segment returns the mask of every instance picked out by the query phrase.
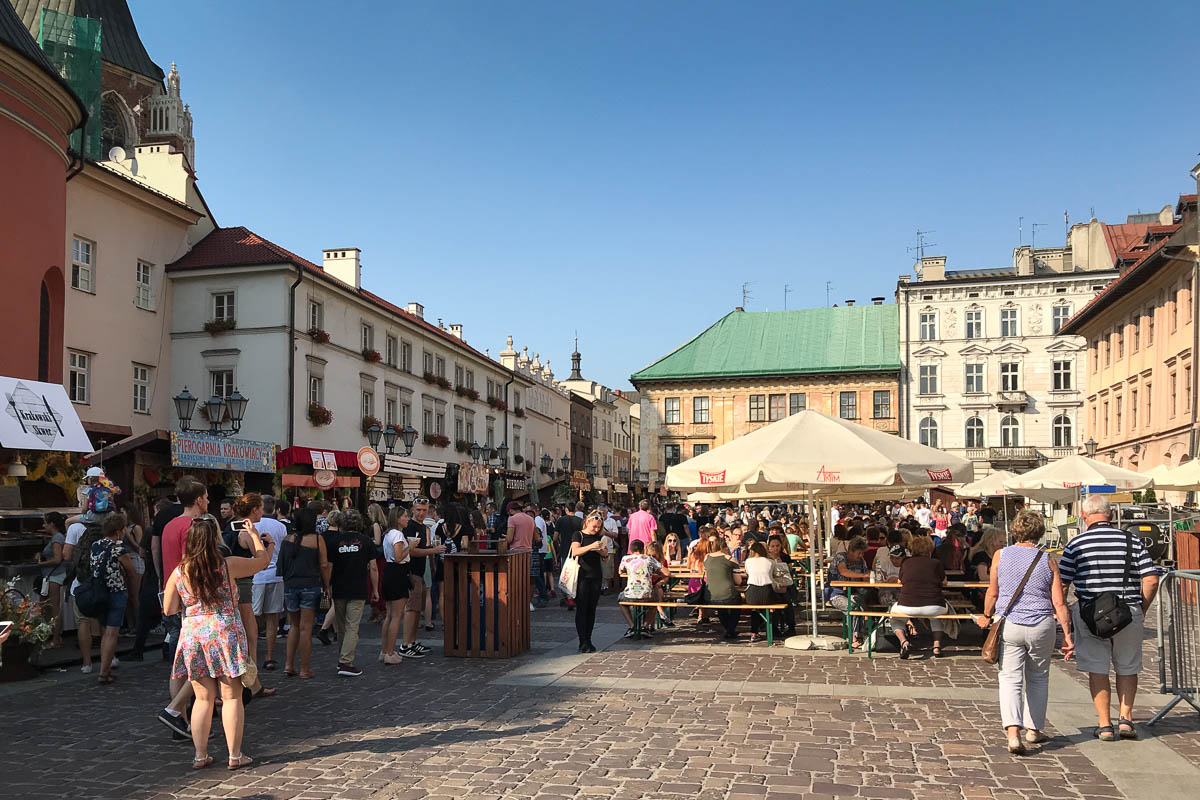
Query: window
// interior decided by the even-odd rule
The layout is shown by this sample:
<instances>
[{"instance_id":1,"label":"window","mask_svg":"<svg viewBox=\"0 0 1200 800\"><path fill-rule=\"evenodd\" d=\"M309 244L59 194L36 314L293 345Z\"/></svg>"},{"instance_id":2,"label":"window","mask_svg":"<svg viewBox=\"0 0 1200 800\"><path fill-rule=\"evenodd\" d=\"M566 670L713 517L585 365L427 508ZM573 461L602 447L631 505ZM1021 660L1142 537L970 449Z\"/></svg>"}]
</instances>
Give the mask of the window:
<instances>
[{"instance_id":1,"label":"window","mask_svg":"<svg viewBox=\"0 0 1200 800\"><path fill-rule=\"evenodd\" d=\"M76 237L73 240L71 283L72 288L78 289L87 292L94 292L94 265L93 261L94 249L94 242Z\"/></svg>"},{"instance_id":2,"label":"window","mask_svg":"<svg viewBox=\"0 0 1200 800\"><path fill-rule=\"evenodd\" d=\"M425 435L430 435L434 433L433 410L432 408L423 408L423 426L422 433Z\"/></svg>"},{"instance_id":3,"label":"window","mask_svg":"<svg viewBox=\"0 0 1200 800\"><path fill-rule=\"evenodd\" d=\"M984 424L980 418L976 416L967 420L965 426L965 446L969 448L980 448L984 447Z\"/></svg>"},{"instance_id":4,"label":"window","mask_svg":"<svg viewBox=\"0 0 1200 800\"><path fill-rule=\"evenodd\" d=\"M394 398L385 398L385 409L384 422L385 426L391 426L397 424L397 400Z\"/></svg>"},{"instance_id":5,"label":"window","mask_svg":"<svg viewBox=\"0 0 1200 800\"><path fill-rule=\"evenodd\" d=\"M769 420L776 421L783 419L786 415L786 394L771 394L769 397Z\"/></svg>"},{"instance_id":6,"label":"window","mask_svg":"<svg viewBox=\"0 0 1200 800\"><path fill-rule=\"evenodd\" d=\"M1106 367L1111 364L1112 346L1111 336L1107 333L1104 336L1102 341L1104 353L1104 364Z\"/></svg>"},{"instance_id":7,"label":"window","mask_svg":"<svg viewBox=\"0 0 1200 800\"><path fill-rule=\"evenodd\" d=\"M454 382L456 387L461 387L465 386L465 374L463 366L461 364L455 363L454 370Z\"/></svg>"},{"instance_id":8,"label":"window","mask_svg":"<svg viewBox=\"0 0 1200 800\"><path fill-rule=\"evenodd\" d=\"M1146 309L1146 320L1147 324L1146 331L1146 345L1149 346L1153 345L1154 341L1154 323L1155 307L1151 306Z\"/></svg>"},{"instance_id":9,"label":"window","mask_svg":"<svg viewBox=\"0 0 1200 800\"><path fill-rule=\"evenodd\" d=\"M709 451L711 445L705 444L693 444L693 450L692 457L698 456Z\"/></svg>"},{"instance_id":10,"label":"window","mask_svg":"<svg viewBox=\"0 0 1200 800\"><path fill-rule=\"evenodd\" d=\"M664 447L664 460L667 467L673 466L681 462L681 446L677 444L666 444Z\"/></svg>"},{"instance_id":11,"label":"window","mask_svg":"<svg viewBox=\"0 0 1200 800\"><path fill-rule=\"evenodd\" d=\"M412 426L412 407L410 402L405 401L400 404L400 419L399 424L403 427Z\"/></svg>"},{"instance_id":12,"label":"window","mask_svg":"<svg viewBox=\"0 0 1200 800\"><path fill-rule=\"evenodd\" d=\"M853 420L858 418L857 407L857 392L849 391L844 391L839 393L839 416L843 419Z\"/></svg>"},{"instance_id":13,"label":"window","mask_svg":"<svg viewBox=\"0 0 1200 800\"><path fill-rule=\"evenodd\" d=\"M465 418L465 433L464 440L472 443L475 441L474 422L473 415L470 415Z\"/></svg>"},{"instance_id":14,"label":"window","mask_svg":"<svg viewBox=\"0 0 1200 800\"><path fill-rule=\"evenodd\" d=\"M310 374L308 381L308 398L310 403L323 404L324 400L323 385L323 378Z\"/></svg>"},{"instance_id":15,"label":"window","mask_svg":"<svg viewBox=\"0 0 1200 800\"><path fill-rule=\"evenodd\" d=\"M1073 447L1073 430L1070 418L1067 415L1063 414L1055 417L1052 424L1052 443L1055 448L1068 448Z\"/></svg>"},{"instance_id":16,"label":"window","mask_svg":"<svg viewBox=\"0 0 1200 800\"><path fill-rule=\"evenodd\" d=\"M423 373L432 375L434 372L434 358L431 352L423 350ZM492 392L489 388L489 397L493 396Z\"/></svg>"},{"instance_id":17,"label":"window","mask_svg":"<svg viewBox=\"0 0 1200 800\"><path fill-rule=\"evenodd\" d=\"M693 423L710 423L710 398L706 396L702 397L693 397Z\"/></svg>"},{"instance_id":18,"label":"window","mask_svg":"<svg viewBox=\"0 0 1200 800\"><path fill-rule=\"evenodd\" d=\"M937 335L936 312L921 312L919 316L919 337L921 341L929 341L937 339Z\"/></svg>"},{"instance_id":19,"label":"window","mask_svg":"<svg viewBox=\"0 0 1200 800\"><path fill-rule=\"evenodd\" d=\"M681 422L681 403L680 398L664 398L664 422L667 424L677 424Z\"/></svg>"},{"instance_id":20,"label":"window","mask_svg":"<svg viewBox=\"0 0 1200 800\"><path fill-rule=\"evenodd\" d=\"M1100 344L1099 339L1093 339L1089 348L1092 359L1092 372L1094 373L1099 370Z\"/></svg>"},{"instance_id":21,"label":"window","mask_svg":"<svg viewBox=\"0 0 1200 800\"><path fill-rule=\"evenodd\" d=\"M1020 391L1019 370L1019 364L1012 362L1000 364L1001 391Z\"/></svg>"},{"instance_id":22,"label":"window","mask_svg":"<svg viewBox=\"0 0 1200 800\"><path fill-rule=\"evenodd\" d=\"M1114 333L1116 357L1119 360L1124 357L1124 341L1123 326L1119 325L1115 329Z\"/></svg>"},{"instance_id":23,"label":"window","mask_svg":"<svg viewBox=\"0 0 1200 800\"><path fill-rule=\"evenodd\" d=\"M1016 447L1020 446L1020 426L1016 415L1008 414L1001 421L1000 430L1002 447Z\"/></svg>"},{"instance_id":24,"label":"window","mask_svg":"<svg viewBox=\"0 0 1200 800\"><path fill-rule=\"evenodd\" d=\"M1136 388L1131 390L1130 415L1130 429L1132 430L1136 429L1139 411L1138 400L1138 391Z\"/></svg>"},{"instance_id":25,"label":"window","mask_svg":"<svg viewBox=\"0 0 1200 800\"><path fill-rule=\"evenodd\" d=\"M1191 405L1191 377L1192 371L1191 366L1184 366L1183 386L1184 398L1184 407L1185 413L1190 413Z\"/></svg>"},{"instance_id":26,"label":"window","mask_svg":"<svg viewBox=\"0 0 1200 800\"><path fill-rule=\"evenodd\" d=\"M439 377L445 378L445 359L438 355L435 359L435 374Z\"/></svg>"},{"instance_id":27,"label":"window","mask_svg":"<svg viewBox=\"0 0 1200 800\"><path fill-rule=\"evenodd\" d=\"M1145 413L1144 417L1148 425L1152 418L1152 384L1147 383L1144 390L1145 398Z\"/></svg>"},{"instance_id":28,"label":"window","mask_svg":"<svg viewBox=\"0 0 1200 800\"><path fill-rule=\"evenodd\" d=\"M925 418L919 424L919 440L920 444L934 448L938 447L938 427L936 421L932 418Z\"/></svg>"},{"instance_id":29,"label":"window","mask_svg":"<svg viewBox=\"0 0 1200 800\"><path fill-rule=\"evenodd\" d=\"M213 320L236 320L235 295L233 292L219 292L212 294L213 312Z\"/></svg>"},{"instance_id":30,"label":"window","mask_svg":"<svg viewBox=\"0 0 1200 800\"><path fill-rule=\"evenodd\" d=\"M397 356L398 342L396 336L388 333L385 337L385 353L384 355L386 364L393 367L397 366Z\"/></svg>"},{"instance_id":31,"label":"window","mask_svg":"<svg viewBox=\"0 0 1200 800\"><path fill-rule=\"evenodd\" d=\"M1115 396L1115 425L1116 433L1120 434L1123 426L1123 396Z\"/></svg>"},{"instance_id":32,"label":"window","mask_svg":"<svg viewBox=\"0 0 1200 800\"><path fill-rule=\"evenodd\" d=\"M1052 333L1057 334L1071 317L1071 305L1062 304L1054 306L1052 310Z\"/></svg>"},{"instance_id":33,"label":"window","mask_svg":"<svg viewBox=\"0 0 1200 800\"><path fill-rule=\"evenodd\" d=\"M413 367L413 361L412 344L406 341L402 341L400 348L400 368L404 371L411 374Z\"/></svg>"},{"instance_id":34,"label":"window","mask_svg":"<svg viewBox=\"0 0 1200 800\"><path fill-rule=\"evenodd\" d=\"M938 393L938 365L921 365L919 368L919 382L918 393L921 395L933 395Z\"/></svg>"},{"instance_id":35,"label":"window","mask_svg":"<svg viewBox=\"0 0 1200 800\"><path fill-rule=\"evenodd\" d=\"M364 417L374 417L374 396L373 392L364 390L361 394L361 415Z\"/></svg>"},{"instance_id":36,"label":"window","mask_svg":"<svg viewBox=\"0 0 1200 800\"><path fill-rule=\"evenodd\" d=\"M135 305L141 309L153 311L155 307L153 292L153 265L147 262L138 260L135 271Z\"/></svg>"},{"instance_id":37,"label":"window","mask_svg":"<svg viewBox=\"0 0 1200 800\"><path fill-rule=\"evenodd\" d=\"M1000 310L1000 333L1001 337L1019 337L1018 310L1014 308L1009 308Z\"/></svg>"},{"instance_id":38,"label":"window","mask_svg":"<svg viewBox=\"0 0 1200 800\"><path fill-rule=\"evenodd\" d=\"M976 339L983 338L983 314L982 310L969 310L965 312L965 337L968 339Z\"/></svg>"},{"instance_id":39,"label":"window","mask_svg":"<svg viewBox=\"0 0 1200 800\"><path fill-rule=\"evenodd\" d=\"M1130 346L1130 354L1138 352L1140 345L1141 332L1140 327L1140 319L1136 314L1129 319L1131 337Z\"/></svg>"},{"instance_id":40,"label":"window","mask_svg":"<svg viewBox=\"0 0 1200 800\"><path fill-rule=\"evenodd\" d=\"M1169 408L1169 417L1174 418L1177 413L1177 374L1173 372L1169 374L1168 394Z\"/></svg>"},{"instance_id":41,"label":"window","mask_svg":"<svg viewBox=\"0 0 1200 800\"><path fill-rule=\"evenodd\" d=\"M319 302L310 300L308 305L309 309L309 329L324 330L323 315L323 304Z\"/></svg>"},{"instance_id":42,"label":"window","mask_svg":"<svg viewBox=\"0 0 1200 800\"><path fill-rule=\"evenodd\" d=\"M1168 304L1170 319L1170 332L1174 333L1178 327L1179 294L1179 290L1174 290L1172 294L1172 298Z\"/></svg>"},{"instance_id":43,"label":"window","mask_svg":"<svg viewBox=\"0 0 1200 800\"><path fill-rule=\"evenodd\" d=\"M889 419L892 417L891 408L891 393L887 390L875 390L873 393L873 417L876 419Z\"/></svg>"},{"instance_id":44,"label":"window","mask_svg":"<svg viewBox=\"0 0 1200 800\"><path fill-rule=\"evenodd\" d=\"M469 369L465 369L464 378L465 376L465 384L466 388L470 389L474 389L474 374L473 370Z\"/></svg>"},{"instance_id":45,"label":"window","mask_svg":"<svg viewBox=\"0 0 1200 800\"><path fill-rule=\"evenodd\" d=\"M984 392L984 365L981 363L969 363L964 365L964 393L969 394L978 394Z\"/></svg>"},{"instance_id":46,"label":"window","mask_svg":"<svg viewBox=\"0 0 1200 800\"><path fill-rule=\"evenodd\" d=\"M791 393L789 396L789 414L795 414L806 409L806 393Z\"/></svg>"},{"instance_id":47,"label":"window","mask_svg":"<svg viewBox=\"0 0 1200 800\"><path fill-rule=\"evenodd\" d=\"M1072 390L1072 362L1068 361L1055 361L1052 363L1053 391L1067 391Z\"/></svg>"},{"instance_id":48,"label":"window","mask_svg":"<svg viewBox=\"0 0 1200 800\"><path fill-rule=\"evenodd\" d=\"M150 407L149 393L150 389L150 368L145 366L133 364L133 412L138 413L149 413Z\"/></svg>"},{"instance_id":49,"label":"window","mask_svg":"<svg viewBox=\"0 0 1200 800\"><path fill-rule=\"evenodd\" d=\"M212 393L214 395L221 398L227 398L232 394L234 387L234 374L232 369L227 370L215 370L210 372Z\"/></svg>"},{"instance_id":50,"label":"window","mask_svg":"<svg viewBox=\"0 0 1200 800\"><path fill-rule=\"evenodd\" d=\"M1103 436L1107 437L1109 433L1109 401L1104 401L1102 408L1103 417L1102 421L1103 427Z\"/></svg>"},{"instance_id":51,"label":"window","mask_svg":"<svg viewBox=\"0 0 1200 800\"><path fill-rule=\"evenodd\" d=\"M374 339L373 332L373 326L366 323L360 323L360 343L361 349L366 350L374 349L373 343Z\"/></svg>"},{"instance_id":52,"label":"window","mask_svg":"<svg viewBox=\"0 0 1200 800\"><path fill-rule=\"evenodd\" d=\"M462 409L455 409L455 420L454 424L455 428L455 442L462 441L465 439L465 415Z\"/></svg>"},{"instance_id":53,"label":"window","mask_svg":"<svg viewBox=\"0 0 1200 800\"><path fill-rule=\"evenodd\" d=\"M757 394L749 396L749 422L755 422L766 421L766 395Z\"/></svg>"}]
</instances>

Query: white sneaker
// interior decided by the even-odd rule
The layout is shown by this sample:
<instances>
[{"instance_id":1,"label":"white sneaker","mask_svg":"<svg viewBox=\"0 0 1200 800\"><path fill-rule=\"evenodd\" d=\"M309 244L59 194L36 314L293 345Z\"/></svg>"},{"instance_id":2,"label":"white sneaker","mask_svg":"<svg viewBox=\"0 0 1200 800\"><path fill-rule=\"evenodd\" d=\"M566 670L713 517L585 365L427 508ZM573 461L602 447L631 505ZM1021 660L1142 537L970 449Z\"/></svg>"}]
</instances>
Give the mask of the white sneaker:
<instances>
[{"instance_id":1,"label":"white sneaker","mask_svg":"<svg viewBox=\"0 0 1200 800\"><path fill-rule=\"evenodd\" d=\"M93 668L91 664L81 665L80 671L85 674L90 674L93 672Z\"/></svg>"},{"instance_id":2,"label":"white sneaker","mask_svg":"<svg viewBox=\"0 0 1200 800\"><path fill-rule=\"evenodd\" d=\"M111 662L111 668L116 668L120 666L120 662L118 658L114 655Z\"/></svg>"}]
</instances>

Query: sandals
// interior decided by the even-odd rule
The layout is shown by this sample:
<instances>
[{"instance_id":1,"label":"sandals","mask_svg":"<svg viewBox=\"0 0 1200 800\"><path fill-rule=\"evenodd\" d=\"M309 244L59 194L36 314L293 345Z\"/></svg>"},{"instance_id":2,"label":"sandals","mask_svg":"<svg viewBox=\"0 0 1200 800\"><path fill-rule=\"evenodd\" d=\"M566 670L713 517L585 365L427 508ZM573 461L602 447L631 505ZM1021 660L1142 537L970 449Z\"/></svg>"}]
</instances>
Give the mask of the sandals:
<instances>
[{"instance_id":1,"label":"sandals","mask_svg":"<svg viewBox=\"0 0 1200 800\"><path fill-rule=\"evenodd\" d=\"M263 665L263 669L269 671L274 671L278 666L276 661L272 659L273 660L267 660Z\"/></svg>"},{"instance_id":2,"label":"sandals","mask_svg":"<svg viewBox=\"0 0 1200 800\"><path fill-rule=\"evenodd\" d=\"M253 763L253 759L245 755L240 755L236 757L231 757L228 762L228 770L235 770L243 767L248 766Z\"/></svg>"},{"instance_id":3,"label":"sandals","mask_svg":"<svg viewBox=\"0 0 1200 800\"><path fill-rule=\"evenodd\" d=\"M910 657L911 653L911 646L907 643L902 644L900 649L899 658L902 660L906 660Z\"/></svg>"},{"instance_id":4,"label":"sandals","mask_svg":"<svg viewBox=\"0 0 1200 800\"><path fill-rule=\"evenodd\" d=\"M213 759L211 755L207 755L202 758L193 758L192 767L195 771L207 767L213 763Z\"/></svg>"},{"instance_id":5,"label":"sandals","mask_svg":"<svg viewBox=\"0 0 1200 800\"><path fill-rule=\"evenodd\" d=\"M252 695L254 698L275 696L277 692L277 688L273 687L270 688L260 685L259 690Z\"/></svg>"},{"instance_id":6,"label":"sandals","mask_svg":"<svg viewBox=\"0 0 1200 800\"><path fill-rule=\"evenodd\" d=\"M1116 736L1112 725L1108 725L1106 726L1098 726L1094 732L1094 737L1105 742L1112 742L1116 741Z\"/></svg>"},{"instance_id":7,"label":"sandals","mask_svg":"<svg viewBox=\"0 0 1200 800\"><path fill-rule=\"evenodd\" d=\"M303 669L298 674L301 679L311 679L315 677L315 673L309 669Z\"/></svg>"},{"instance_id":8,"label":"sandals","mask_svg":"<svg viewBox=\"0 0 1200 800\"><path fill-rule=\"evenodd\" d=\"M1024 734L1024 742L1028 744L1040 744L1049 741L1050 737L1040 730L1027 729Z\"/></svg>"},{"instance_id":9,"label":"sandals","mask_svg":"<svg viewBox=\"0 0 1200 800\"><path fill-rule=\"evenodd\" d=\"M1120 739L1129 739L1136 740L1140 737L1132 720L1125 718L1119 718L1117 728Z\"/></svg>"},{"instance_id":10,"label":"sandals","mask_svg":"<svg viewBox=\"0 0 1200 800\"><path fill-rule=\"evenodd\" d=\"M114 683L114 678L110 675L102 675L97 678L97 683L101 685L109 685Z\"/></svg>"},{"instance_id":11,"label":"sandals","mask_svg":"<svg viewBox=\"0 0 1200 800\"><path fill-rule=\"evenodd\" d=\"M284 672L287 677L296 677L300 673L293 669L287 669L285 666Z\"/></svg>"},{"instance_id":12,"label":"sandals","mask_svg":"<svg viewBox=\"0 0 1200 800\"><path fill-rule=\"evenodd\" d=\"M947 655L941 647L937 647L935 646L933 650L933 656L936 658L942 658Z\"/></svg>"}]
</instances>

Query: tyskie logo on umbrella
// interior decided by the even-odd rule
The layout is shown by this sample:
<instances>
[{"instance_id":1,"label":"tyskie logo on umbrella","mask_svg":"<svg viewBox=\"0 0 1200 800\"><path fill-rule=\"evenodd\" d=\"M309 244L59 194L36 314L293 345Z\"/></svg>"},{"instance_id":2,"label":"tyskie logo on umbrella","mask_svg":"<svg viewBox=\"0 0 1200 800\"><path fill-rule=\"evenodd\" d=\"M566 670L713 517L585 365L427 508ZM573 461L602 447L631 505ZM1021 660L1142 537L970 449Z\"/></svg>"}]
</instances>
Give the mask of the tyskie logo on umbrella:
<instances>
[{"instance_id":1,"label":"tyskie logo on umbrella","mask_svg":"<svg viewBox=\"0 0 1200 800\"><path fill-rule=\"evenodd\" d=\"M726 470L718 472L707 472L699 471L700 481L700 485L723 485L725 482Z\"/></svg>"},{"instance_id":2,"label":"tyskie logo on umbrella","mask_svg":"<svg viewBox=\"0 0 1200 800\"><path fill-rule=\"evenodd\" d=\"M829 483L840 482L841 480L840 471L832 471L828 470L822 465L818 470L816 474L816 480L819 482Z\"/></svg>"},{"instance_id":3,"label":"tyskie logo on umbrella","mask_svg":"<svg viewBox=\"0 0 1200 800\"><path fill-rule=\"evenodd\" d=\"M952 469L933 470L925 469L931 481L938 482L950 482L953 480Z\"/></svg>"}]
</instances>

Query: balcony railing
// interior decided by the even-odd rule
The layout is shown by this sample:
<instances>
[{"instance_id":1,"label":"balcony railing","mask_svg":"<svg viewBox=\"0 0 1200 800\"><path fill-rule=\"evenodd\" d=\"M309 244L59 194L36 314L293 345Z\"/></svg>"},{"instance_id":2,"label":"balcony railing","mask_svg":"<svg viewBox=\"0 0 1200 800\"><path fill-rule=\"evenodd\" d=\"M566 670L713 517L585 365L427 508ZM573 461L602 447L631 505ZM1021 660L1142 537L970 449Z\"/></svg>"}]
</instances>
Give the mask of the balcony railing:
<instances>
[{"instance_id":1,"label":"balcony railing","mask_svg":"<svg viewBox=\"0 0 1200 800\"><path fill-rule=\"evenodd\" d=\"M1028 404L1029 400L1027 393L1021 389L1014 391L1002 391L997 393L996 402L997 406L1024 406Z\"/></svg>"},{"instance_id":2,"label":"balcony railing","mask_svg":"<svg viewBox=\"0 0 1200 800\"><path fill-rule=\"evenodd\" d=\"M1038 449L1034 447L995 447L988 449L988 460L994 463L1035 463L1038 459Z\"/></svg>"},{"instance_id":3,"label":"balcony railing","mask_svg":"<svg viewBox=\"0 0 1200 800\"><path fill-rule=\"evenodd\" d=\"M1051 451L1051 459L1059 459L1068 457L1077 454L1078 452L1077 448L1071 447L1054 447Z\"/></svg>"}]
</instances>

